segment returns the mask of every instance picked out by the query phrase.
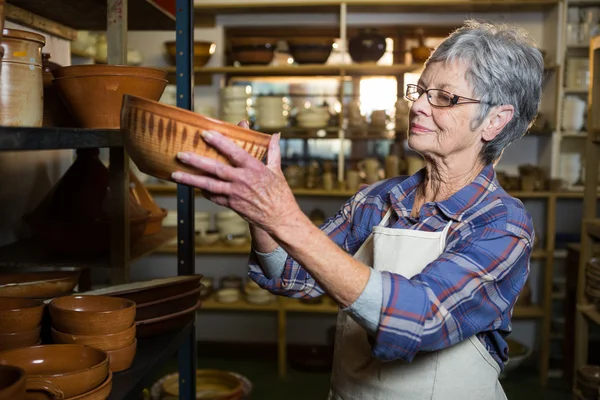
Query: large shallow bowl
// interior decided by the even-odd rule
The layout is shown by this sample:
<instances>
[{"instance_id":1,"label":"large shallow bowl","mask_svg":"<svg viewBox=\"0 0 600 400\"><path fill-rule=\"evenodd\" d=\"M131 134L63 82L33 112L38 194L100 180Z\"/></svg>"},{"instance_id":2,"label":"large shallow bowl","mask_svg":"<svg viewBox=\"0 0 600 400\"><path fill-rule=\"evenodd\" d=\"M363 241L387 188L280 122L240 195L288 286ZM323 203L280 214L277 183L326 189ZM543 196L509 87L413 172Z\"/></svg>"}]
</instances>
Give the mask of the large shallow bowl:
<instances>
[{"instance_id":1,"label":"large shallow bowl","mask_svg":"<svg viewBox=\"0 0 600 400\"><path fill-rule=\"evenodd\" d=\"M132 301L115 297L101 296L87 296L77 295L59 297L52 300L49 305L49 310L53 325L58 331L81 335L97 335L118 333L126 330L131 327L135 319L136 304Z\"/></svg>"},{"instance_id":2,"label":"large shallow bowl","mask_svg":"<svg viewBox=\"0 0 600 400\"><path fill-rule=\"evenodd\" d=\"M57 78L52 81L53 85L57 87L59 93L72 115L83 128L110 129L120 129L120 111L124 94L131 94L154 100L159 100L168 82L166 79L135 75L118 75L91 75Z\"/></svg>"},{"instance_id":3,"label":"large shallow bowl","mask_svg":"<svg viewBox=\"0 0 600 400\"><path fill-rule=\"evenodd\" d=\"M42 345L11 350L0 353L0 365L14 365L26 371L27 389L36 388L42 382L50 382L63 393L65 398L77 396L93 390L106 380L109 372L109 361L106 353L98 349L80 345Z\"/></svg>"},{"instance_id":4,"label":"large shallow bowl","mask_svg":"<svg viewBox=\"0 0 600 400\"><path fill-rule=\"evenodd\" d=\"M210 59L216 48L215 44L213 42L205 41L194 41L194 67L203 67ZM176 41L168 41L164 43L167 53L169 57L169 61L172 65L176 65Z\"/></svg>"},{"instance_id":5,"label":"large shallow bowl","mask_svg":"<svg viewBox=\"0 0 600 400\"><path fill-rule=\"evenodd\" d=\"M151 319L171 314L188 309L193 306L198 302L200 295L201 287L199 286L190 291L186 292L167 298L148 303L137 305L136 316L136 321Z\"/></svg>"},{"instance_id":6,"label":"large shallow bowl","mask_svg":"<svg viewBox=\"0 0 600 400\"><path fill-rule=\"evenodd\" d=\"M71 292L77 286L81 272L77 270L71 271L45 271L22 273L10 273L4 274L0 272L0 296L10 297L31 298L49 298Z\"/></svg>"},{"instance_id":7,"label":"large shallow bowl","mask_svg":"<svg viewBox=\"0 0 600 400\"><path fill-rule=\"evenodd\" d=\"M97 348L106 351L116 350L130 345L134 342L136 335L136 327L134 323L132 326L124 331L112 334L100 335L79 335L61 332L52 327L51 333L54 343L61 344L79 344Z\"/></svg>"},{"instance_id":8,"label":"large shallow bowl","mask_svg":"<svg viewBox=\"0 0 600 400\"><path fill-rule=\"evenodd\" d=\"M104 400L108 398L112 391L113 381L113 376L112 371L109 370L108 376L102 384L96 388L90 391L78 396L72 397L65 400Z\"/></svg>"},{"instance_id":9,"label":"large shallow bowl","mask_svg":"<svg viewBox=\"0 0 600 400\"><path fill-rule=\"evenodd\" d=\"M0 297L0 334L6 333L27 332L36 329L40 324L42 319L44 307L44 303L40 301L32 299L18 298Z\"/></svg>"},{"instance_id":10,"label":"large shallow bowl","mask_svg":"<svg viewBox=\"0 0 600 400\"><path fill-rule=\"evenodd\" d=\"M51 71L54 79L59 78L79 76L100 75L122 75L146 77L160 79L166 79L167 75L166 71L154 68L118 65L86 64L88 65L74 65L57 68Z\"/></svg>"},{"instance_id":11,"label":"large shallow bowl","mask_svg":"<svg viewBox=\"0 0 600 400\"><path fill-rule=\"evenodd\" d=\"M129 155L141 171L158 178L172 181L171 174L178 170L194 173L198 171L185 165L177 160L176 156L178 152L194 152L200 155L216 159L222 162L230 162L213 147L208 145L202 138L202 130L209 130L217 131L228 137L254 157L260 160L265 156L270 139L270 135L265 134L197 114L190 111L134 96L126 95L123 101L123 107L121 115L121 128L123 132L123 141Z\"/></svg>"},{"instance_id":12,"label":"large shallow bowl","mask_svg":"<svg viewBox=\"0 0 600 400\"><path fill-rule=\"evenodd\" d=\"M195 305L185 310L155 318L138 321L136 321L137 328L137 337L140 338L157 336L165 333L179 330L183 328L195 318L196 310L201 307L201 302L199 300Z\"/></svg>"}]
</instances>

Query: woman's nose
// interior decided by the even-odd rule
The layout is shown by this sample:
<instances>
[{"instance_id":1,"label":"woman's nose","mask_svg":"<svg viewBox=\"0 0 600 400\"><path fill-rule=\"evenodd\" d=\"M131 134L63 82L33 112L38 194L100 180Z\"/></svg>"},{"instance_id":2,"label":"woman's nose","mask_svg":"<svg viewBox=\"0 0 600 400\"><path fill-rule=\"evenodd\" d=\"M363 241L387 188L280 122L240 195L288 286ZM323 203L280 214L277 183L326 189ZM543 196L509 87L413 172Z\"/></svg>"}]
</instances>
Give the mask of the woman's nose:
<instances>
[{"instance_id":1,"label":"woman's nose","mask_svg":"<svg viewBox=\"0 0 600 400\"><path fill-rule=\"evenodd\" d=\"M428 101L427 98L427 93L423 93L418 99L413 102L411 109L411 113L426 115L430 115L431 113L431 106Z\"/></svg>"}]
</instances>

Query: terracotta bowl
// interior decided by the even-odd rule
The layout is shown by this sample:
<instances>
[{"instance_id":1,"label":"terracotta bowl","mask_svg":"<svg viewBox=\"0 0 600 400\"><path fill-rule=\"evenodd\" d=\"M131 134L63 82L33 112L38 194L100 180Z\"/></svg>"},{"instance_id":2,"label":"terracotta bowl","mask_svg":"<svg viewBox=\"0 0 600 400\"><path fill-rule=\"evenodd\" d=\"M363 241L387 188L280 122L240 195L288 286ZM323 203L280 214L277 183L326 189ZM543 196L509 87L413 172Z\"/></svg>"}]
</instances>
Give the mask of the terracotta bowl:
<instances>
[{"instance_id":1,"label":"terracotta bowl","mask_svg":"<svg viewBox=\"0 0 600 400\"><path fill-rule=\"evenodd\" d=\"M11 350L0 353L0 365L12 365L22 368L27 373L26 384L28 390L37 389L49 383L59 390L65 398L81 395L94 389L107 379L109 371L109 360L106 353L98 349L80 345L44 345Z\"/></svg>"},{"instance_id":2,"label":"terracotta bowl","mask_svg":"<svg viewBox=\"0 0 600 400\"><path fill-rule=\"evenodd\" d=\"M125 75L91 75L57 78L52 81L53 85L57 87L59 93L72 115L83 128L110 129L120 129L120 113L123 95L130 94L153 100L159 100L168 82L167 80L152 77L123 74Z\"/></svg>"},{"instance_id":3,"label":"terracotta bowl","mask_svg":"<svg viewBox=\"0 0 600 400\"><path fill-rule=\"evenodd\" d=\"M40 337L40 325L32 330L28 331L13 333L0 333L0 351L2 351L14 349L31 346L38 344Z\"/></svg>"},{"instance_id":4,"label":"terracotta bowl","mask_svg":"<svg viewBox=\"0 0 600 400\"><path fill-rule=\"evenodd\" d=\"M243 398L243 390L242 383L237 376L227 371L206 369L198 369L196 372L196 399L217 400L234 400ZM164 393L170 396L179 397L179 384L178 375L168 377L162 384L162 388Z\"/></svg>"},{"instance_id":5,"label":"terracotta bowl","mask_svg":"<svg viewBox=\"0 0 600 400\"><path fill-rule=\"evenodd\" d=\"M54 343L61 344L76 344L85 345L103 350L107 352L125 347L130 345L134 342L136 334L136 326L132 325L131 327L121 332L104 335L78 335L61 332L52 327L51 333Z\"/></svg>"},{"instance_id":6,"label":"terracotta bowl","mask_svg":"<svg viewBox=\"0 0 600 400\"><path fill-rule=\"evenodd\" d=\"M26 391L26 380L25 371L22 369L14 366L4 365L0 365L0 400L15 400L25 399Z\"/></svg>"},{"instance_id":7,"label":"terracotta bowl","mask_svg":"<svg viewBox=\"0 0 600 400\"><path fill-rule=\"evenodd\" d=\"M166 333L182 329L184 327L194 319L196 314L196 310L200 308L202 302L198 301L195 305L187 309L160 317L138 321L136 321L137 329L136 335L138 338L153 337Z\"/></svg>"},{"instance_id":8,"label":"terracotta bowl","mask_svg":"<svg viewBox=\"0 0 600 400\"><path fill-rule=\"evenodd\" d=\"M109 351L105 352L109 355L109 367L112 372L117 372L127 370L132 364L136 354L137 344L137 339L134 339L133 343L129 344L129 345L119 349Z\"/></svg>"},{"instance_id":9,"label":"terracotta bowl","mask_svg":"<svg viewBox=\"0 0 600 400\"><path fill-rule=\"evenodd\" d=\"M161 179L171 180L171 173L178 170L197 173L197 171L177 161L176 156L178 152L194 152L200 155L216 159L222 162L229 163L217 150L206 145L201 135L202 130L215 130L230 138L254 157L260 160L265 156L271 136L197 114L190 111L133 96L125 95L123 102L123 108L121 116L121 127L123 131L123 140L126 150L140 170L145 173Z\"/></svg>"},{"instance_id":10,"label":"terracotta bowl","mask_svg":"<svg viewBox=\"0 0 600 400\"><path fill-rule=\"evenodd\" d=\"M66 400L104 400L108 398L111 393L113 384L113 376L112 371L109 370L108 376L102 384L96 388L90 391L78 396L72 397Z\"/></svg>"},{"instance_id":11,"label":"terracotta bowl","mask_svg":"<svg viewBox=\"0 0 600 400\"><path fill-rule=\"evenodd\" d=\"M144 304L138 304L136 312L136 321L156 318L188 309L196 304L199 299L201 287L199 286L191 291L179 294L169 298L167 298Z\"/></svg>"},{"instance_id":12,"label":"terracotta bowl","mask_svg":"<svg viewBox=\"0 0 600 400\"><path fill-rule=\"evenodd\" d=\"M203 41L194 41L194 67L203 67L210 59L212 55L215 51L215 45L213 42ZM164 43L169 59L169 61L172 65L176 65L176 41L168 41Z\"/></svg>"},{"instance_id":13,"label":"terracotta bowl","mask_svg":"<svg viewBox=\"0 0 600 400\"><path fill-rule=\"evenodd\" d=\"M146 77L160 79L166 79L167 75L166 71L154 68L118 65L87 64L89 65L74 65L57 68L51 71L54 79L58 78L95 75L122 75Z\"/></svg>"},{"instance_id":14,"label":"terracotta bowl","mask_svg":"<svg viewBox=\"0 0 600 400\"><path fill-rule=\"evenodd\" d=\"M49 298L71 292L79 282L80 271L39 271L37 272L0 274L0 296L27 298Z\"/></svg>"},{"instance_id":15,"label":"terracotta bowl","mask_svg":"<svg viewBox=\"0 0 600 400\"><path fill-rule=\"evenodd\" d=\"M53 299L48 306L53 325L58 331L81 335L95 335L112 334L124 331L131 327L135 319L136 306L134 302L116 297L100 296L66 296Z\"/></svg>"},{"instance_id":16,"label":"terracotta bowl","mask_svg":"<svg viewBox=\"0 0 600 400\"><path fill-rule=\"evenodd\" d=\"M36 328L40 325L42 319L44 308L44 303L40 301L32 299L0 297L0 334L5 333L25 332L30 331Z\"/></svg>"},{"instance_id":17,"label":"terracotta bowl","mask_svg":"<svg viewBox=\"0 0 600 400\"><path fill-rule=\"evenodd\" d=\"M289 46L290 52L294 59L299 64L324 64L329 57L332 51L334 42L333 38L305 37L298 37L286 40Z\"/></svg>"}]
</instances>

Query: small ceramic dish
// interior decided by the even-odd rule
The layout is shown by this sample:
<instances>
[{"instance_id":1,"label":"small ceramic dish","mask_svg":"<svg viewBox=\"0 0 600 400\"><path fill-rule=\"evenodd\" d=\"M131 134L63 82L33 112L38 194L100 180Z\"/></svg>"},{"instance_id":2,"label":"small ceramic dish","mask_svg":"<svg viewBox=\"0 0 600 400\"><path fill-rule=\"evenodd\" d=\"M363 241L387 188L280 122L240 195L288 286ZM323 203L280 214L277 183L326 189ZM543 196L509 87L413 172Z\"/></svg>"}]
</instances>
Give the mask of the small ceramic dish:
<instances>
[{"instance_id":1,"label":"small ceramic dish","mask_svg":"<svg viewBox=\"0 0 600 400\"><path fill-rule=\"evenodd\" d=\"M240 291L237 289L228 288L224 289L217 290L216 297L219 302L226 303L232 303L238 301L240 297Z\"/></svg>"},{"instance_id":2,"label":"small ceramic dish","mask_svg":"<svg viewBox=\"0 0 600 400\"><path fill-rule=\"evenodd\" d=\"M220 236L219 232L217 231L205 231L207 232L202 232L196 235L195 238L195 243L200 246L206 246L214 244L219 240Z\"/></svg>"}]
</instances>

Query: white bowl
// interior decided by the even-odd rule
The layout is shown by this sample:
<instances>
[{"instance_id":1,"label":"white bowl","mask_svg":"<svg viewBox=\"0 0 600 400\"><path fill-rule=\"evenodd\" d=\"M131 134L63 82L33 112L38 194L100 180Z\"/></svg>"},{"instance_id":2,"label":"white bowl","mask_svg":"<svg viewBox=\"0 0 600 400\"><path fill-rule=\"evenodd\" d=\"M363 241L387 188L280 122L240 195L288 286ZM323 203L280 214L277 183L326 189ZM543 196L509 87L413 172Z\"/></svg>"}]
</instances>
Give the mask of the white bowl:
<instances>
[{"instance_id":1,"label":"white bowl","mask_svg":"<svg viewBox=\"0 0 600 400\"><path fill-rule=\"evenodd\" d=\"M219 232L215 233L209 233L211 234L204 233L207 231L201 231L202 233L196 235L195 238L195 243L200 246L206 246L211 245L215 243L219 240L220 236Z\"/></svg>"},{"instance_id":2,"label":"white bowl","mask_svg":"<svg viewBox=\"0 0 600 400\"><path fill-rule=\"evenodd\" d=\"M216 294L216 298L219 302L226 303L232 303L238 301L240 297L240 291L237 289L229 288L225 288L227 289L219 289Z\"/></svg>"}]
</instances>

